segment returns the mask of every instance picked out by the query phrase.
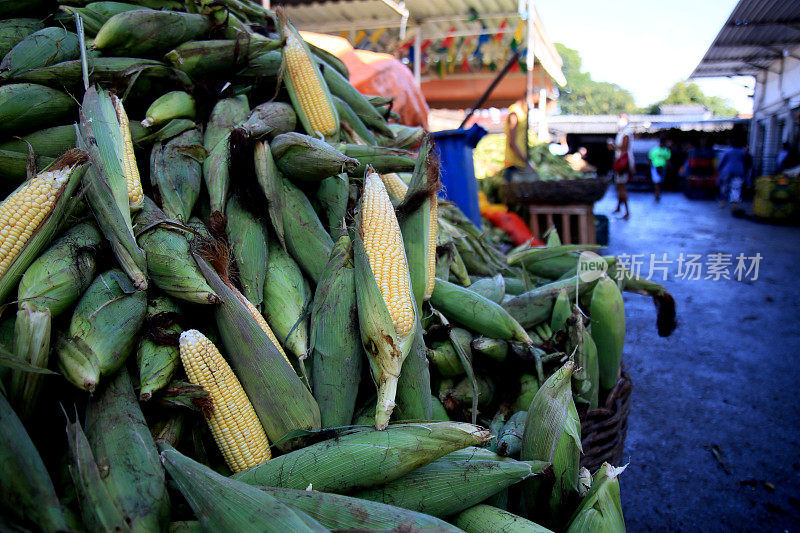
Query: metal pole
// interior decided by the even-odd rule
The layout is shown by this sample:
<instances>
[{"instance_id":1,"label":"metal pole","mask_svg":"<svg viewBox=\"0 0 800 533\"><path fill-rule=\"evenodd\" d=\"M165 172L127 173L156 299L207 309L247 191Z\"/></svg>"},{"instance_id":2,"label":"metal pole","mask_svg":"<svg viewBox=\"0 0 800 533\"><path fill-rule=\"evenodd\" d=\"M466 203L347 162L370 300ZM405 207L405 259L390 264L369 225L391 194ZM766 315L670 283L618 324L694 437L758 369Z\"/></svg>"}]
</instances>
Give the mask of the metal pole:
<instances>
[{"instance_id":1,"label":"metal pole","mask_svg":"<svg viewBox=\"0 0 800 533\"><path fill-rule=\"evenodd\" d=\"M525 123L526 131L526 152L529 145L530 119L530 106L533 96L533 75L535 64L535 40L534 36L535 26L535 19L534 0L527 0L527 48L526 61L527 77L525 101L526 119Z\"/></svg>"},{"instance_id":2,"label":"metal pole","mask_svg":"<svg viewBox=\"0 0 800 533\"><path fill-rule=\"evenodd\" d=\"M414 56L413 60L414 64L413 67L414 77L418 85L421 85L421 71L422 53L421 49L422 39L422 27L420 24L417 28L415 36L414 47Z\"/></svg>"},{"instance_id":3,"label":"metal pole","mask_svg":"<svg viewBox=\"0 0 800 533\"><path fill-rule=\"evenodd\" d=\"M465 117L459 127L459 129L463 128L469 119L474 113L478 109L482 106L489 97L492 92L518 59L520 55L520 51L515 51L512 57L496 76L489 86L470 109L465 116Z\"/></svg>"}]
</instances>

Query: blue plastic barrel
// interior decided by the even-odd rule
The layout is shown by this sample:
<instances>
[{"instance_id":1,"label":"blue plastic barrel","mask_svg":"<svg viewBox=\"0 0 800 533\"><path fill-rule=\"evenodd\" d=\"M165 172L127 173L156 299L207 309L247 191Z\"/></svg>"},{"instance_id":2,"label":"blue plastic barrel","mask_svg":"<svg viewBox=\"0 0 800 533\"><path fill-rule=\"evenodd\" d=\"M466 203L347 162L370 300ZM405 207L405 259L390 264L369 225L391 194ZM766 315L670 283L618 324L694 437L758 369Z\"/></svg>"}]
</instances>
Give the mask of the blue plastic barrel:
<instances>
[{"instance_id":1,"label":"blue plastic barrel","mask_svg":"<svg viewBox=\"0 0 800 533\"><path fill-rule=\"evenodd\" d=\"M436 145L435 153L439 155L441 163L441 176L443 187L439 196L455 203L477 227L481 228L481 218L478 197L478 185L475 177L473 157L473 150L487 131L476 123L469 129L460 129L439 131L431 133Z\"/></svg>"}]
</instances>

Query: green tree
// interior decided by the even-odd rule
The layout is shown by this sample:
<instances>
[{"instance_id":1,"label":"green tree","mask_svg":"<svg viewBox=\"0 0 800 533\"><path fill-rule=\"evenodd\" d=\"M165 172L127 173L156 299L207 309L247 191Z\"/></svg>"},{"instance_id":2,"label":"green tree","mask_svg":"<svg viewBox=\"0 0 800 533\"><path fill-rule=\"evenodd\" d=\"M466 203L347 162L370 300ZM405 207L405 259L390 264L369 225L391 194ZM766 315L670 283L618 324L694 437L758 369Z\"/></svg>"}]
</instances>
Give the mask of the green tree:
<instances>
[{"instance_id":1,"label":"green tree","mask_svg":"<svg viewBox=\"0 0 800 533\"><path fill-rule=\"evenodd\" d=\"M556 47L563 60L562 70L568 83L561 91L558 102L562 113L585 115L630 113L635 112L636 108L632 94L628 91L615 84L606 82L599 82L592 79L590 74L581 70L582 62L578 52L557 42Z\"/></svg>"},{"instance_id":2,"label":"green tree","mask_svg":"<svg viewBox=\"0 0 800 533\"><path fill-rule=\"evenodd\" d=\"M716 96L707 96L695 82L679 81L672 86L667 97L653 105L651 109L652 112L657 112L659 106L663 104L700 104L706 107L714 116L723 117L730 117L738 115L737 109L731 105L731 102L727 99Z\"/></svg>"}]
</instances>

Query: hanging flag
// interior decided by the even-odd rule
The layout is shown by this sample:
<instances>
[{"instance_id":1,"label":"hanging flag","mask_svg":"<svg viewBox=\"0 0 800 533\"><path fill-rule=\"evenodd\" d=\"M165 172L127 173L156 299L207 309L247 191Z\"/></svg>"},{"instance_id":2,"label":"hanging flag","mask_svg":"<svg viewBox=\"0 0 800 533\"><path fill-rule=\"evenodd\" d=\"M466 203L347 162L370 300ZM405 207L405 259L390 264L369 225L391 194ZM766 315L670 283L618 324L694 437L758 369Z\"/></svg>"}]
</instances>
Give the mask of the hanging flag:
<instances>
[{"instance_id":1,"label":"hanging flag","mask_svg":"<svg viewBox=\"0 0 800 533\"><path fill-rule=\"evenodd\" d=\"M514 33L512 39L510 46L511 50L516 51L519 47L522 42L523 36L524 25L524 21L520 20L518 23Z\"/></svg>"},{"instance_id":2,"label":"hanging flag","mask_svg":"<svg viewBox=\"0 0 800 533\"><path fill-rule=\"evenodd\" d=\"M366 31L362 30L359 30L356 35L353 43L352 43L354 47L357 47L359 43L361 43L367 35Z\"/></svg>"},{"instance_id":3,"label":"hanging flag","mask_svg":"<svg viewBox=\"0 0 800 533\"><path fill-rule=\"evenodd\" d=\"M498 43L502 41L504 37L505 31L508 25L508 21L509 20L505 19L500 24L498 33L495 36L495 42L499 42Z\"/></svg>"},{"instance_id":4,"label":"hanging flag","mask_svg":"<svg viewBox=\"0 0 800 533\"><path fill-rule=\"evenodd\" d=\"M453 26L451 26L448 33L447 37L442 41L441 47L448 50L453 46L454 40L454 35L457 29Z\"/></svg>"},{"instance_id":5,"label":"hanging flag","mask_svg":"<svg viewBox=\"0 0 800 533\"><path fill-rule=\"evenodd\" d=\"M349 33L351 33L347 30L344 30L340 32L340 37L345 39L348 40L349 40Z\"/></svg>"},{"instance_id":6,"label":"hanging flag","mask_svg":"<svg viewBox=\"0 0 800 533\"><path fill-rule=\"evenodd\" d=\"M379 28L372 33L369 38L369 42L371 43L376 44L386 30L386 28Z\"/></svg>"},{"instance_id":7,"label":"hanging flag","mask_svg":"<svg viewBox=\"0 0 800 533\"><path fill-rule=\"evenodd\" d=\"M428 47L430 47L433 42L431 39L426 39L422 44L420 47L421 52L425 52Z\"/></svg>"}]
</instances>

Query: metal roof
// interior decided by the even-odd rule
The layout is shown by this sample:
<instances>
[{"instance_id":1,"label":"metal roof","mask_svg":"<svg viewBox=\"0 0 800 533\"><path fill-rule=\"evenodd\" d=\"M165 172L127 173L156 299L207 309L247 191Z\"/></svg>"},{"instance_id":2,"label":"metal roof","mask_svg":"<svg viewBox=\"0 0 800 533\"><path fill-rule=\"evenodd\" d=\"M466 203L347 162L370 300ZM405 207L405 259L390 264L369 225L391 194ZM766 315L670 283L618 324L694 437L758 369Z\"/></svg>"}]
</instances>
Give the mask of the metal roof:
<instances>
[{"instance_id":1,"label":"metal roof","mask_svg":"<svg viewBox=\"0 0 800 533\"><path fill-rule=\"evenodd\" d=\"M665 115L629 115L630 125L635 134L651 133L671 129L680 129L684 131L723 131L732 129L737 124L749 123L748 119L735 118L713 119L699 119L695 116ZM617 115L555 115L547 117L547 123L550 130L558 134L592 134L615 135L619 130Z\"/></svg>"},{"instance_id":2,"label":"metal roof","mask_svg":"<svg viewBox=\"0 0 800 533\"><path fill-rule=\"evenodd\" d=\"M755 75L769 68L774 62L782 57L792 55L792 49L800 45L800 2L783 0L740 0L708 50L690 77L718 77Z\"/></svg>"}]
</instances>

